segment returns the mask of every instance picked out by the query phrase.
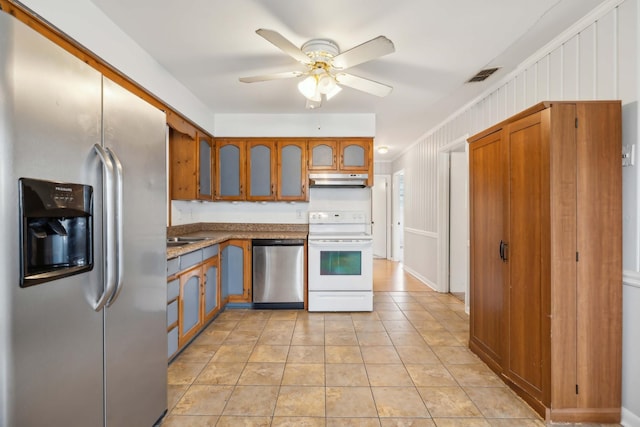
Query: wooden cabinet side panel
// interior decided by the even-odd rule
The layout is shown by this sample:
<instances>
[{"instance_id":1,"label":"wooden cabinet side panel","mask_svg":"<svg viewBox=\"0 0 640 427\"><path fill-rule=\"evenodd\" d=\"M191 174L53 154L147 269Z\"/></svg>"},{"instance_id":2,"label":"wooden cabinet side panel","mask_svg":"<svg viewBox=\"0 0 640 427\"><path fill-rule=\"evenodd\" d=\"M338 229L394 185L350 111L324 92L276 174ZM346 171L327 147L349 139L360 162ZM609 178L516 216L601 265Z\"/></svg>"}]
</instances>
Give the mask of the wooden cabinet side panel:
<instances>
[{"instance_id":1,"label":"wooden cabinet side panel","mask_svg":"<svg viewBox=\"0 0 640 427\"><path fill-rule=\"evenodd\" d=\"M500 241L504 239L504 211L505 197L504 193L503 150L502 132L496 132L470 144L469 150L470 160L470 233L471 238L470 331L470 347L478 350L490 359L493 368L497 370L502 365L504 352L505 338L503 329L505 312L504 265L499 255Z\"/></svg>"},{"instance_id":2,"label":"wooden cabinet side panel","mask_svg":"<svg viewBox=\"0 0 640 427\"><path fill-rule=\"evenodd\" d=\"M187 135L170 128L169 139L170 167L170 179L171 199L176 200L192 200L197 198L197 184L198 158L197 154L198 148L196 140Z\"/></svg>"},{"instance_id":3,"label":"wooden cabinet side panel","mask_svg":"<svg viewBox=\"0 0 640 427\"><path fill-rule=\"evenodd\" d=\"M577 153L578 162L577 181L578 220L577 225L578 250L580 257L577 266L578 286L577 295L578 317L577 321L578 333L578 384L580 388L577 405L581 408L619 408L621 404L622 260L621 221L622 216L621 191L621 109L619 101L606 104L578 104Z\"/></svg>"},{"instance_id":4,"label":"wooden cabinet side panel","mask_svg":"<svg viewBox=\"0 0 640 427\"><path fill-rule=\"evenodd\" d=\"M550 117L549 127L550 141L551 253L551 364L550 404L552 408L575 408L578 403L575 388L577 383L576 372L576 312L577 308L576 301L576 225L576 136L575 121L576 115L575 104L558 104L547 110Z\"/></svg>"}]
</instances>

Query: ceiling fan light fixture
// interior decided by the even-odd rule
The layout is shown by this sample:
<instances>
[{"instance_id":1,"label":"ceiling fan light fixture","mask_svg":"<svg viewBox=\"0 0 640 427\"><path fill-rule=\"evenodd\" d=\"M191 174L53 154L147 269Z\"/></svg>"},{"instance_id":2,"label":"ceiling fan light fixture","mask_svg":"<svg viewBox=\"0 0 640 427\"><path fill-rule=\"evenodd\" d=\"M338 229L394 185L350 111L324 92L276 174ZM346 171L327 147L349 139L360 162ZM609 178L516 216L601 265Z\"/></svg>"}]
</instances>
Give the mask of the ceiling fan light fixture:
<instances>
[{"instance_id":1,"label":"ceiling fan light fixture","mask_svg":"<svg viewBox=\"0 0 640 427\"><path fill-rule=\"evenodd\" d=\"M298 89L300 93L308 99L312 99L316 96L317 88L317 81L315 75L309 75L298 84Z\"/></svg>"},{"instance_id":2,"label":"ceiling fan light fixture","mask_svg":"<svg viewBox=\"0 0 640 427\"><path fill-rule=\"evenodd\" d=\"M321 94L327 94L332 92L336 85L335 79L328 73L324 73L318 77L318 89Z\"/></svg>"},{"instance_id":3,"label":"ceiling fan light fixture","mask_svg":"<svg viewBox=\"0 0 640 427\"><path fill-rule=\"evenodd\" d=\"M377 149L378 153L382 154L386 154L388 151L388 146L379 146Z\"/></svg>"},{"instance_id":4,"label":"ceiling fan light fixture","mask_svg":"<svg viewBox=\"0 0 640 427\"><path fill-rule=\"evenodd\" d=\"M330 100L342 90L342 88L336 84L335 83L332 90L325 94L327 100Z\"/></svg>"}]
</instances>

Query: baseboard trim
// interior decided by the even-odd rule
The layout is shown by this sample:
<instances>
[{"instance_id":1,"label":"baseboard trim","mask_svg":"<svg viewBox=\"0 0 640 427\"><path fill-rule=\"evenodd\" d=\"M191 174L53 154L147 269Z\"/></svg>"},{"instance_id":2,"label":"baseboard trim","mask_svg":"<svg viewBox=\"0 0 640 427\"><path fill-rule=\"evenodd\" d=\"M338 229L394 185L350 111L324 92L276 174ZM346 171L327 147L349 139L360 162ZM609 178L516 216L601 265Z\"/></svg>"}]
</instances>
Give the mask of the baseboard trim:
<instances>
[{"instance_id":1,"label":"baseboard trim","mask_svg":"<svg viewBox=\"0 0 640 427\"><path fill-rule=\"evenodd\" d=\"M425 277L421 275L414 270L409 267L407 267L405 263L403 266L404 271L411 275L433 290L439 292L436 285Z\"/></svg>"},{"instance_id":2,"label":"baseboard trim","mask_svg":"<svg viewBox=\"0 0 640 427\"><path fill-rule=\"evenodd\" d=\"M640 427L640 416L623 407L622 406L621 413L621 424L625 427Z\"/></svg>"}]
</instances>

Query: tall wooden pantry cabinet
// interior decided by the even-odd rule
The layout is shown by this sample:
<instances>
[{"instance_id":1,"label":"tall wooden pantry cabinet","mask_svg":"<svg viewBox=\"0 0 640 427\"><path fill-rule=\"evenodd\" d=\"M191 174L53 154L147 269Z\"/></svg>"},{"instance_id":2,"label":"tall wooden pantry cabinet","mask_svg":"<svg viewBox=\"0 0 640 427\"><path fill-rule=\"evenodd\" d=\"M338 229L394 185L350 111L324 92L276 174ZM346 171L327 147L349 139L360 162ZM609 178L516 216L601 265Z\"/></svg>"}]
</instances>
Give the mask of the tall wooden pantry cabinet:
<instances>
[{"instance_id":1,"label":"tall wooden pantry cabinet","mask_svg":"<svg viewBox=\"0 0 640 427\"><path fill-rule=\"evenodd\" d=\"M548 421L569 422L616 423L620 420L621 394L622 299L621 106L619 101L591 101L587 102L542 102L474 136L469 139L471 232L470 349L489 365L504 381Z\"/></svg>"}]
</instances>

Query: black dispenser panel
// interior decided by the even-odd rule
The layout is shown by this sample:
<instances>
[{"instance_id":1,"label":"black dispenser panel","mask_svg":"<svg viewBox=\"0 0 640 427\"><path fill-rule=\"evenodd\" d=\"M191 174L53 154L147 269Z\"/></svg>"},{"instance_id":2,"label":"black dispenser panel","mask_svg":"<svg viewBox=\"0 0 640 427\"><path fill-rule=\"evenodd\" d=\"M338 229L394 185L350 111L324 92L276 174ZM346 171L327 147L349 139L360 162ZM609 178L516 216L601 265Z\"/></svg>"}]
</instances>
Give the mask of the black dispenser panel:
<instances>
[{"instance_id":1,"label":"black dispenser panel","mask_svg":"<svg viewBox=\"0 0 640 427\"><path fill-rule=\"evenodd\" d=\"M93 266L93 190L91 186L76 184L47 181L25 178L20 178L20 182L21 254L21 277L20 286L25 287L35 285L91 270Z\"/></svg>"}]
</instances>

